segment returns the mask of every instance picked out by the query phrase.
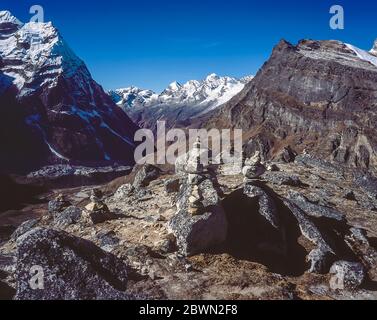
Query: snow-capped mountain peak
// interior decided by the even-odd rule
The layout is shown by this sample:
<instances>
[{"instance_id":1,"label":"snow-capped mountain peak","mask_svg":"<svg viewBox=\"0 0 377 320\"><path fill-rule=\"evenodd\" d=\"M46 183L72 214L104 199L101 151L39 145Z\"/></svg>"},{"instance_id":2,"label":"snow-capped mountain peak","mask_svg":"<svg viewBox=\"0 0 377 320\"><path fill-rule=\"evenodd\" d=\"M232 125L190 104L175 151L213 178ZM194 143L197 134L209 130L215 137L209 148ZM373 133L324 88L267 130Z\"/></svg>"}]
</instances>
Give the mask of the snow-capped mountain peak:
<instances>
[{"instance_id":1,"label":"snow-capped mountain peak","mask_svg":"<svg viewBox=\"0 0 377 320\"><path fill-rule=\"evenodd\" d=\"M220 77L215 73L211 73L213 74L209 74L206 78L205 80L209 82L211 81L215 81L220 79Z\"/></svg>"},{"instance_id":2,"label":"snow-capped mountain peak","mask_svg":"<svg viewBox=\"0 0 377 320\"><path fill-rule=\"evenodd\" d=\"M168 87L168 89L170 89L172 91L177 91L181 89L182 87L182 85L176 81L172 82Z\"/></svg>"},{"instance_id":3,"label":"snow-capped mountain peak","mask_svg":"<svg viewBox=\"0 0 377 320\"><path fill-rule=\"evenodd\" d=\"M7 62L5 67L2 72L15 80L12 82L21 90L20 94L28 94L36 88L45 85L52 86L56 85L57 75L62 74L67 77L74 76L78 69L82 68L82 73L85 77L90 78L89 73L84 66L84 64L71 50L51 22L45 23L41 23L31 22L23 24L8 12L1 15L3 21L11 21L12 27L6 22L7 28L1 28L4 24L0 23L0 47L1 57ZM23 68L26 64L34 66L32 68Z\"/></svg>"},{"instance_id":4,"label":"snow-capped mountain peak","mask_svg":"<svg viewBox=\"0 0 377 320\"><path fill-rule=\"evenodd\" d=\"M158 97L156 93L151 90L146 90L133 86L124 88L109 91L109 94L114 102L119 106L128 108L131 107L136 107L144 105L147 102L156 101Z\"/></svg>"},{"instance_id":5,"label":"snow-capped mountain peak","mask_svg":"<svg viewBox=\"0 0 377 320\"><path fill-rule=\"evenodd\" d=\"M157 94L150 90L132 89L133 87L108 92L113 100L137 122L142 126L148 126L150 124L140 123L140 113L144 117L148 117L148 122L158 119L167 119L186 120L190 118L204 114L214 109L227 102L237 94L244 88L245 84L252 80L253 76L249 76L239 79L228 77L222 77L212 72L203 81L193 80L188 81L182 85L176 81L170 84L161 94ZM148 114L151 113L150 120Z\"/></svg>"},{"instance_id":6,"label":"snow-capped mountain peak","mask_svg":"<svg viewBox=\"0 0 377 320\"><path fill-rule=\"evenodd\" d=\"M254 78L249 76L239 79L228 77L221 77L214 73L211 73L203 81L193 80L188 81L182 85L176 81L171 83L161 94L157 94L151 90L144 90L136 87L132 87L110 91L109 94L118 105L126 109L134 107L152 107L157 105L162 106L182 106L193 107L201 105L202 109L210 108L214 108L226 102L235 95L242 90L245 84Z\"/></svg>"},{"instance_id":7,"label":"snow-capped mountain peak","mask_svg":"<svg viewBox=\"0 0 377 320\"><path fill-rule=\"evenodd\" d=\"M0 40L6 38L11 35L18 31L19 29L23 24L15 17L8 11L0 11Z\"/></svg>"},{"instance_id":8,"label":"snow-capped mountain peak","mask_svg":"<svg viewBox=\"0 0 377 320\"><path fill-rule=\"evenodd\" d=\"M137 128L126 115L118 108L104 91L92 78L89 71L82 60L78 58L63 39L58 30L50 23L38 23L32 22L23 24L9 12L0 12L0 103L3 114L17 113L10 123L2 123L8 136L19 135L18 131L22 132L21 140L24 146L29 146L32 140L36 150L35 155L26 155L35 160L34 164L49 163L56 161L122 161L133 162L133 134ZM4 137L0 135L0 143L4 143ZM12 121L21 126L21 131ZM11 164L14 160L7 160Z\"/></svg>"},{"instance_id":9,"label":"snow-capped mountain peak","mask_svg":"<svg viewBox=\"0 0 377 320\"><path fill-rule=\"evenodd\" d=\"M377 56L377 38L374 43L374 45L372 49L371 48L370 53Z\"/></svg>"},{"instance_id":10,"label":"snow-capped mountain peak","mask_svg":"<svg viewBox=\"0 0 377 320\"><path fill-rule=\"evenodd\" d=\"M19 25L21 26L22 24L16 17L11 14L11 12L4 10L6 11L0 11L0 25L3 24L7 23Z\"/></svg>"}]
</instances>

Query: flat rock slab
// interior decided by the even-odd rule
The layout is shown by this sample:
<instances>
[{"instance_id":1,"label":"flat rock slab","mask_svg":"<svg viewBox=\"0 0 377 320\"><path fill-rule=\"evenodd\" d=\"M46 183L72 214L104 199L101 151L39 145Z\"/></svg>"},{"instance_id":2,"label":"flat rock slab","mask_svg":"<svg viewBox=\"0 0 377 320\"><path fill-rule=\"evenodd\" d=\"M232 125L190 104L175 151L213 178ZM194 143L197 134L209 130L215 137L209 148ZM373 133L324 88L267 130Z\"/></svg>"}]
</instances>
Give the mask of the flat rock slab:
<instances>
[{"instance_id":1,"label":"flat rock slab","mask_svg":"<svg viewBox=\"0 0 377 320\"><path fill-rule=\"evenodd\" d=\"M17 291L15 299L20 300L87 300L128 299L132 298L126 293L127 281L127 267L124 262L113 255L105 252L90 242L70 235L66 233L48 229L37 228L20 237L17 241L17 265L16 269Z\"/></svg>"}]
</instances>

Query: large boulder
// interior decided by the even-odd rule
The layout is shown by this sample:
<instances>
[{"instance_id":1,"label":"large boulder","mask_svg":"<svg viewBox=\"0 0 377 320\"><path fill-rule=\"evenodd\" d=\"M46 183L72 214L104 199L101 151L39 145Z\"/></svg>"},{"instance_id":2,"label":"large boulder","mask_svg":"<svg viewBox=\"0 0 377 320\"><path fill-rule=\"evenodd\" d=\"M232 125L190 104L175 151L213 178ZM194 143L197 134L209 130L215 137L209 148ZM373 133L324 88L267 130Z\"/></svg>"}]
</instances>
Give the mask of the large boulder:
<instances>
[{"instance_id":1,"label":"large boulder","mask_svg":"<svg viewBox=\"0 0 377 320\"><path fill-rule=\"evenodd\" d=\"M155 166L149 164L145 164L139 171L138 170L134 179L133 186L133 187L138 188L143 187L147 187L150 183L151 182L157 179L161 174L161 170Z\"/></svg>"},{"instance_id":2,"label":"large boulder","mask_svg":"<svg viewBox=\"0 0 377 320\"><path fill-rule=\"evenodd\" d=\"M181 179L179 178L174 178L167 180L164 184L165 192L169 194L172 193L176 193L179 191L181 184Z\"/></svg>"},{"instance_id":3,"label":"large boulder","mask_svg":"<svg viewBox=\"0 0 377 320\"><path fill-rule=\"evenodd\" d=\"M22 223L14 232L11 237L12 240L14 241L27 232L28 232L34 228L38 225L39 221L38 219L31 219Z\"/></svg>"},{"instance_id":4,"label":"large boulder","mask_svg":"<svg viewBox=\"0 0 377 320\"><path fill-rule=\"evenodd\" d=\"M307 255L307 260L310 264L310 268L308 271L311 273L327 273L329 269L329 264L330 262L336 254L325 238L320 229L311 220L309 215L298 206L294 203L286 199L283 201L285 205L290 211L296 220L300 229L300 233L316 247Z\"/></svg>"},{"instance_id":5,"label":"large boulder","mask_svg":"<svg viewBox=\"0 0 377 320\"><path fill-rule=\"evenodd\" d=\"M298 192L290 190L289 192L288 199L295 204L302 210L310 216L317 218L326 218L335 220L340 221L344 221L345 217L344 214L333 208L328 207L309 201L305 196Z\"/></svg>"},{"instance_id":6,"label":"large boulder","mask_svg":"<svg viewBox=\"0 0 377 320\"><path fill-rule=\"evenodd\" d=\"M113 197L115 201L124 201L130 197L134 191L134 187L130 184L124 184L118 188Z\"/></svg>"},{"instance_id":7,"label":"large boulder","mask_svg":"<svg viewBox=\"0 0 377 320\"><path fill-rule=\"evenodd\" d=\"M63 211L68 207L72 204L71 203L65 199L64 195L63 194L59 194L55 199L51 200L48 204L48 210L49 214L53 216L54 214L59 213Z\"/></svg>"},{"instance_id":8,"label":"large boulder","mask_svg":"<svg viewBox=\"0 0 377 320\"><path fill-rule=\"evenodd\" d=\"M339 261L334 263L330 270L330 272L333 276L330 281L330 285L332 289L337 290L335 289L345 290L343 289L349 290L353 290L359 288L363 283L365 279L366 275L364 268L362 264L344 261Z\"/></svg>"},{"instance_id":9,"label":"large boulder","mask_svg":"<svg viewBox=\"0 0 377 320\"><path fill-rule=\"evenodd\" d=\"M54 226L62 228L74 224L79 223L82 218L82 211L79 207L71 206L61 212L57 213L54 214L54 223L53 221Z\"/></svg>"},{"instance_id":10,"label":"large boulder","mask_svg":"<svg viewBox=\"0 0 377 320\"><path fill-rule=\"evenodd\" d=\"M87 300L128 299L132 298L126 293L127 283L127 266L124 262L113 255L105 252L90 242L70 235L66 233L49 229L37 228L20 237L17 242L17 264L16 269L17 291L15 299L20 300Z\"/></svg>"},{"instance_id":11,"label":"large boulder","mask_svg":"<svg viewBox=\"0 0 377 320\"><path fill-rule=\"evenodd\" d=\"M300 187L304 185L303 184L300 179L299 176L293 174L282 172L274 172L270 171L272 172L266 172L263 176L264 180L265 180L273 184L282 186L283 185L296 187Z\"/></svg>"},{"instance_id":12,"label":"large boulder","mask_svg":"<svg viewBox=\"0 0 377 320\"><path fill-rule=\"evenodd\" d=\"M193 186L186 181L182 186L178 196L177 206L179 210L169 223L168 228L171 233L176 237L178 246L181 253L186 256L190 256L201 253L216 246L221 244L226 240L228 225L225 213L221 205L219 196L211 180L205 178L198 186L203 196L203 209L201 215L191 215L189 212L189 200Z\"/></svg>"},{"instance_id":13,"label":"large boulder","mask_svg":"<svg viewBox=\"0 0 377 320\"><path fill-rule=\"evenodd\" d=\"M259 214L265 218L274 228L278 229L280 226L280 221L277 208L275 203L273 199L259 186L249 183L245 184L243 192L246 197L250 199L256 199L258 203L258 208Z\"/></svg>"},{"instance_id":14,"label":"large boulder","mask_svg":"<svg viewBox=\"0 0 377 320\"><path fill-rule=\"evenodd\" d=\"M297 155L298 154L294 151L292 149L290 146L286 146L288 147L284 147L282 151L276 157L278 161L289 163L294 162L295 159Z\"/></svg>"},{"instance_id":15,"label":"large boulder","mask_svg":"<svg viewBox=\"0 0 377 320\"><path fill-rule=\"evenodd\" d=\"M371 200L373 200L375 205L377 206L377 178L370 174L364 174L356 173L354 178L355 184L361 188L363 192L365 192Z\"/></svg>"}]
</instances>

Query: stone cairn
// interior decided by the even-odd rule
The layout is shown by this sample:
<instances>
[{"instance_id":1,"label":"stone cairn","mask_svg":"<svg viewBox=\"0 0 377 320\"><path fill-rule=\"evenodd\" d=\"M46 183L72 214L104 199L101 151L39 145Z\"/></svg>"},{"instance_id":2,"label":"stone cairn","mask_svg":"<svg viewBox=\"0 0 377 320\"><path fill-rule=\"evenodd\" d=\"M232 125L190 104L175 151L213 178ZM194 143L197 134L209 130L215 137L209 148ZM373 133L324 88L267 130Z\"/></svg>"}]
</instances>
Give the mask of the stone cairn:
<instances>
[{"instance_id":1,"label":"stone cairn","mask_svg":"<svg viewBox=\"0 0 377 320\"><path fill-rule=\"evenodd\" d=\"M176 202L178 211L170 220L167 227L169 233L175 236L180 254L184 256L190 256L204 252L209 249L221 244L226 240L228 227L227 219L224 211L218 191L215 187L217 180L205 166L202 161L201 154L207 150L201 149L201 144L199 139L197 139L192 149L182 157L182 163L179 172L184 174L182 180L181 187L177 195ZM176 172L178 172L177 167L177 160L176 165Z\"/></svg>"},{"instance_id":2,"label":"stone cairn","mask_svg":"<svg viewBox=\"0 0 377 320\"><path fill-rule=\"evenodd\" d=\"M84 208L90 212L99 211L109 211L109 210L106 204L102 201L102 196L103 198L102 192L98 189L93 189L91 192L90 200L91 202Z\"/></svg>"},{"instance_id":3,"label":"stone cairn","mask_svg":"<svg viewBox=\"0 0 377 320\"><path fill-rule=\"evenodd\" d=\"M48 209L49 213L53 215L56 213L62 212L65 209L70 206L70 202L66 200L65 195L61 193L59 194L58 194L54 200L50 201L48 205Z\"/></svg>"},{"instance_id":4,"label":"stone cairn","mask_svg":"<svg viewBox=\"0 0 377 320\"><path fill-rule=\"evenodd\" d=\"M242 174L244 175L244 182L247 183L253 182L253 180L257 179L263 175L266 171L266 167L262 164L262 161L261 156L259 151L257 151L254 156L250 158L245 160L245 164L242 170Z\"/></svg>"},{"instance_id":5,"label":"stone cairn","mask_svg":"<svg viewBox=\"0 0 377 320\"><path fill-rule=\"evenodd\" d=\"M188 174L188 182L191 189L189 199L188 211L192 216L200 215L203 211L204 207L203 202L204 199L201 191L198 185L199 185L202 175L204 172L204 167L201 163L200 154L201 146L200 139L199 136L193 146L194 150L195 158L189 160L193 163L189 163L190 172Z\"/></svg>"},{"instance_id":6,"label":"stone cairn","mask_svg":"<svg viewBox=\"0 0 377 320\"><path fill-rule=\"evenodd\" d=\"M114 218L114 216L110 211L108 207L104 202L102 199L103 195L101 191L98 189L93 189L91 193L90 200L91 201L85 208L88 213L90 219L94 224L101 223L103 222Z\"/></svg>"}]
</instances>

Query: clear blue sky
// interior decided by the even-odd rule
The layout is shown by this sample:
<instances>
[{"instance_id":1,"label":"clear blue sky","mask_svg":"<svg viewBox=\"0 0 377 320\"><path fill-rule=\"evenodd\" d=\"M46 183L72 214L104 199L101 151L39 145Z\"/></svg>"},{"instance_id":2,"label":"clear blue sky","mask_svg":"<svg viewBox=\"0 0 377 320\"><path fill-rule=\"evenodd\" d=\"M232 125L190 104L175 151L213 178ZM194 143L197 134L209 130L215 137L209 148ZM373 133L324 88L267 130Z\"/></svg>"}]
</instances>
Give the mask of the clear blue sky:
<instances>
[{"instance_id":1,"label":"clear blue sky","mask_svg":"<svg viewBox=\"0 0 377 320\"><path fill-rule=\"evenodd\" d=\"M295 43L302 38L323 39L336 39L351 43L368 50L377 36L377 1L365 0L337 1L333 0L291 1L273 1L231 0L224 2L217 0L190 0L186 1L174 0L91 1L69 0L64 1L48 0L1 0L0 8L9 10L21 20L26 21L30 16L28 12L31 5L39 4L44 7L46 20L54 22L70 46L86 63L95 79L107 89L136 85L143 88L159 91L175 80L182 82L192 79L200 79L211 73L240 77L249 74L254 74L269 56L274 45L282 38ZM329 26L329 8L335 4L343 4L345 11L345 31L332 31Z\"/></svg>"}]
</instances>

